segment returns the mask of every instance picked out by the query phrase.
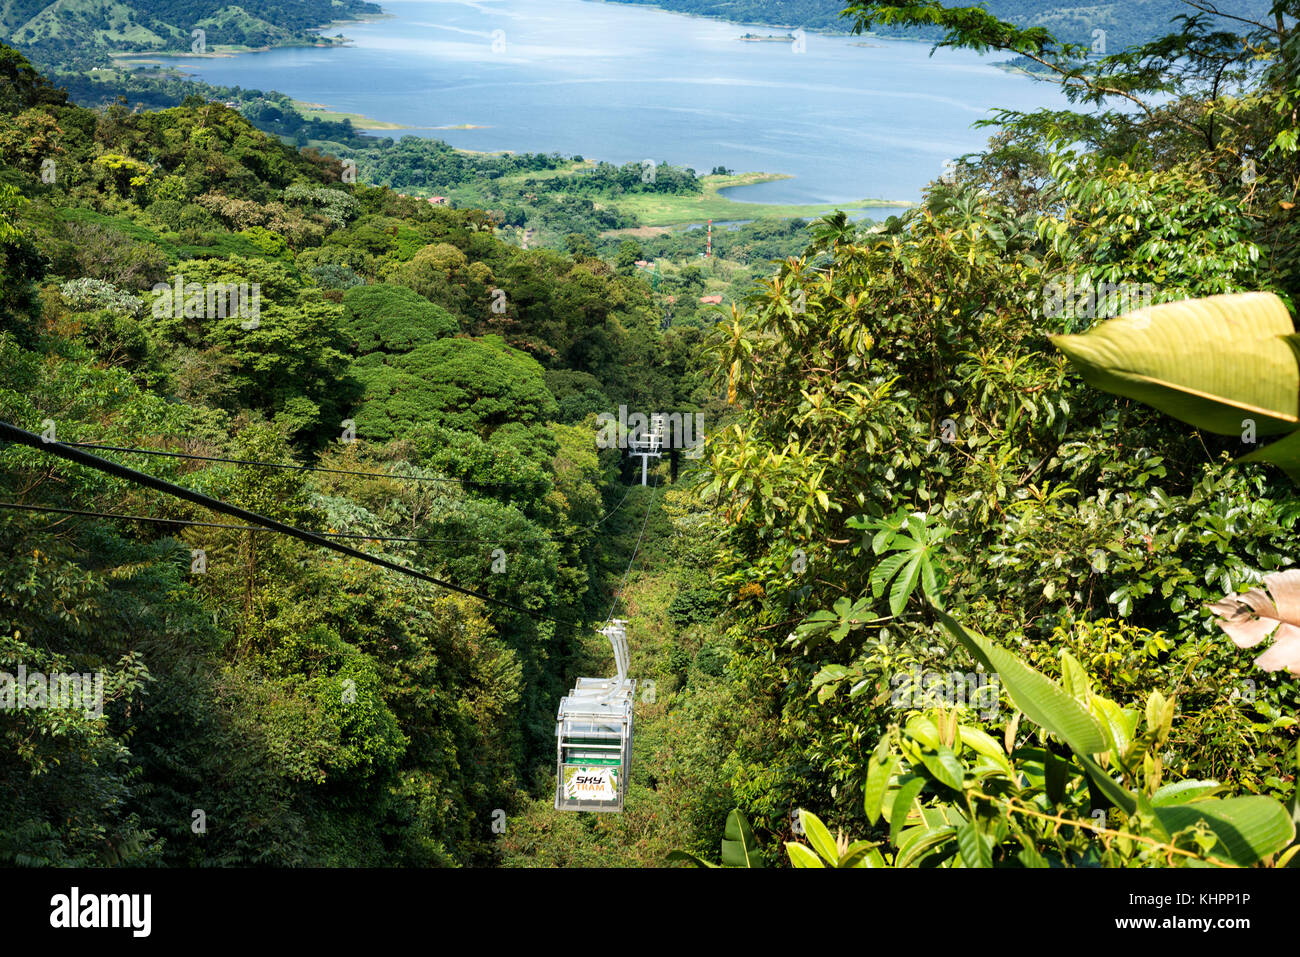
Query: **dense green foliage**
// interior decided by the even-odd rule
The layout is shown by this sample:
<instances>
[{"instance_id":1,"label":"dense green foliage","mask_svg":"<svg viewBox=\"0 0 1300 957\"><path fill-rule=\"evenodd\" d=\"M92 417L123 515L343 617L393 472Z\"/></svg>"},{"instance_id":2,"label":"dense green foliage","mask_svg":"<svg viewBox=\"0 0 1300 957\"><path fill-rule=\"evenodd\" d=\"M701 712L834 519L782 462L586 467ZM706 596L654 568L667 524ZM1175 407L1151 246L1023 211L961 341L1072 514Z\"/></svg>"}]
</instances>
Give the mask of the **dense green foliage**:
<instances>
[{"instance_id":1,"label":"dense green foliage","mask_svg":"<svg viewBox=\"0 0 1300 957\"><path fill-rule=\"evenodd\" d=\"M458 331L458 323L453 315L406 287L381 284L351 286L343 296L343 330L350 337L353 351L364 355L377 351L390 354L402 353ZM324 272L327 266L320 266L317 272Z\"/></svg>"},{"instance_id":2,"label":"dense green foliage","mask_svg":"<svg viewBox=\"0 0 1300 957\"><path fill-rule=\"evenodd\" d=\"M210 513L25 448L4 449L0 501L157 517L163 524L0 510L0 669L103 674L103 714L34 709L6 711L0 733L0 861L30 864L457 864L495 859L493 819L546 791L555 703L578 667L604 668L585 622L602 617L637 530L622 505L614 449L598 455L591 426L561 425L555 388L599 403L690 406L704 393L683 365L699 330L661 332L644 283L603 264L503 244L482 212L450 210L344 181L338 160L280 144L225 107L196 98L158 113L71 106L9 49L0 48L8 76L0 119L0 310L0 419L41 432L50 419L60 439L198 453L238 460L221 463L121 454L130 464L293 525L358 537L368 551L505 601L510 608L460 596L278 536L212 522ZM214 314L211 289L257 289L254 309L246 298ZM273 471L250 464L312 461L340 472Z\"/></svg>"},{"instance_id":3,"label":"dense green foliage","mask_svg":"<svg viewBox=\"0 0 1300 957\"><path fill-rule=\"evenodd\" d=\"M203 30L208 46L258 47L288 43L321 42L312 29L340 19L381 12L378 5L360 0L242 0L237 6L218 0L169 0L145 3L132 0L72 0L53 5L35 0L12 0L0 7L0 40L41 57L75 58L91 62L107 62L107 53L129 51L191 51L193 30Z\"/></svg>"},{"instance_id":4,"label":"dense green foliage","mask_svg":"<svg viewBox=\"0 0 1300 957\"><path fill-rule=\"evenodd\" d=\"M1270 293L1277 322L1300 301L1297 3L1281 0L1260 24L1200 17L1168 37L1106 55L1056 40L1046 23L917 0L853 3L848 25L927 30L948 45L1022 56L1096 110L999 115L987 149L929 188L922 206L882 222L754 223L715 234L715 258L702 262L697 232L607 236L592 198L652 186L635 167L597 167L588 188L559 156L468 157L429 141L348 145L364 166L408 176L421 162L470 208L452 208L345 181L340 159L263 135L235 111L196 96L155 112L73 107L13 53L0 47L0 283L0 419L67 440L196 452L235 461L123 456L139 467L298 526L361 537L368 551L477 590L483 598L455 595L261 531L0 510L0 667L103 673L105 714L18 710L0 722L0 860L22 863L659 865L670 859L737 866L1288 866L1296 863L1297 674L1258 668L1204 608L1300 563L1300 496L1285 472L1244 460L1254 436L1205 432L1083 380L1055 347L1134 307L1251 290ZM601 673L608 654L587 628L615 611L630 620L638 732L622 815L561 815L552 808L554 705L574 675ZM23 447L2 449L0 501L204 522L211 515ZM702 458L664 457L649 487L620 488L621 453L594 444L595 416L619 407L704 411L708 439ZM258 316L158 308L177 278L199 290L256 283ZM497 232L549 200L572 205L563 249L522 249ZM664 190L694 190L694 173L657 168ZM248 462L311 463L338 471L264 470ZM726 292L724 318L698 300Z\"/></svg>"},{"instance_id":5,"label":"dense green foliage","mask_svg":"<svg viewBox=\"0 0 1300 957\"><path fill-rule=\"evenodd\" d=\"M711 445L705 500L716 505L728 555L718 582L734 605L737 672L756 671L785 692L772 700L767 736L739 750L767 786L736 791L739 806L756 827L788 836L791 809L803 806L850 832L879 835L894 864L978 863L986 857L963 821L986 843L987 863L1147 860L1130 842L1093 844L1086 828L1089 809L1114 804L1121 832L1150 836L1153 819L1090 792L1096 779L1081 766L1011 800L1075 829L1031 828L1019 810L989 815L986 777L961 778L953 747L950 720L1007 743L1000 757L1032 761L1018 697L992 714L911 683L955 674L950 644L935 627L936 604L1064 682L1078 699L1160 711L1155 692L1177 700L1177 721L1156 717L1131 785L1149 797L1172 780L1212 780L1214 789L1294 796L1296 676L1258 671L1216 629L1201 605L1300 559L1290 527L1300 503L1284 474L1228 462L1247 450L1240 438L1199 435L1154 410L1095 391L1070 374L1044 334L1078 331L1125 308L1101 284L1148 291L1155 303L1237 290L1271 290L1293 305L1300 289L1292 255L1300 228L1293 206L1300 178L1294 143L1294 70L1294 5L1279 7L1284 33L1261 27L1250 40L1273 53L1266 72L1248 71L1244 45L1191 27L1173 64L1168 43L1108 58L1091 74L1046 35L987 18L941 17L933 4L857 4L864 21L944 23L954 44L1025 52L1061 69L1080 97L1104 101L1116 87L1137 95L1166 83L1185 98L1135 113L1006 115L988 153L970 158L950 184L935 183L923 208L867 231L837 219L820 224L806 255L788 260L747 310L719 328L713 342L724 385L741 414ZM887 781L909 809L872 832ZM888 767L889 741L900 741L912 764L873 774L873 759ZM1210 101L1197 58L1213 51L1219 87ZM1180 822L1158 841L1207 851ZM1061 288L1089 288L1095 294L1061 305ZM1064 147L1083 139L1087 154Z\"/></svg>"}]
</instances>

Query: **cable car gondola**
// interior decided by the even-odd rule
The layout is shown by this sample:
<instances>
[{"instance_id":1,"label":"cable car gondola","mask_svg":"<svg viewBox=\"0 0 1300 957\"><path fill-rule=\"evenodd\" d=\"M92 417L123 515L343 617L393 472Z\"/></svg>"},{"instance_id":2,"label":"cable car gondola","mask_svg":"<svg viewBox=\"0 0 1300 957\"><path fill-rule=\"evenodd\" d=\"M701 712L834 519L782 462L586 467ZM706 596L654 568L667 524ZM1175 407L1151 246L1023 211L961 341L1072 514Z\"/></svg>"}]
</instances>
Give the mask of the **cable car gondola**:
<instances>
[{"instance_id":1,"label":"cable car gondola","mask_svg":"<svg viewBox=\"0 0 1300 957\"><path fill-rule=\"evenodd\" d=\"M579 678L570 694L561 700L557 717L557 780L555 806L558 810L606 812L621 812L630 771L635 680L627 678L628 654L625 620L614 619L600 632L608 637L613 648L617 674L612 678Z\"/></svg>"}]
</instances>

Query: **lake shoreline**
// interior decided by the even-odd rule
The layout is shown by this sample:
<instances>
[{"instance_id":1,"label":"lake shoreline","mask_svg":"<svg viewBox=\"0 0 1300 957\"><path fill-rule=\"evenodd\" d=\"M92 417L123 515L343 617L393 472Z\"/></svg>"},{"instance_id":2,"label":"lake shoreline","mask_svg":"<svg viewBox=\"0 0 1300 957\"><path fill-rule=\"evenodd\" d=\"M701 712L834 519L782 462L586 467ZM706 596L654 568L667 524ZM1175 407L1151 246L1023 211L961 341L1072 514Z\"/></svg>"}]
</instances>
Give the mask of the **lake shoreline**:
<instances>
[{"instance_id":1,"label":"lake shoreline","mask_svg":"<svg viewBox=\"0 0 1300 957\"><path fill-rule=\"evenodd\" d=\"M843 38L854 35L851 27L839 30L822 27L808 27L798 24L761 23L745 20L739 20L728 17L675 10L665 7L658 3L633 3L626 0L584 0L584 2L598 3L629 8L644 8L657 10L670 15L750 27L791 30L802 29L805 33L829 37ZM868 38L931 44L935 41L917 37L882 35L869 30L856 35Z\"/></svg>"},{"instance_id":2,"label":"lake shoreline","mask_svg":"<svg viewBox=\"0 0 1300 957\"><path fill-rule=\"evenodd\" d=\"M711 201L715 204L729 204L719 210L720 215L701 218L675 218L667 222L647 223L645 227L660 228L703 222L708 218L733 218L739 220L753 217L755 208L792 209L797 211L779 215L780 219L819 215L831 208L850 210L889 208L906 209L918 205L913 200L866 198L838 203L814 204L765 203L741 200L724 195L721 191L797 177L792 174L752 171L736 177L748 177L747 181L705 188L701 201ZM333 115L352 119L354 127L361 131L436 130L465 130L491 128L485 124L466 123L442 126L413 126L376 119L358 114L336 111L327 104L301 104L315 108L315 115ZM645 6L673 16L680 16L755 28L776 29L797 29L777 24L761 24L671 10L655 4L628 4L613 0L583 0L595 3L616 3L622 7ZM388 19L396 19L398 15L387 12L380 14L334 22L319 29L329 29L332 25ZM738 42L790 42L789 38L777 36L756 37L747 34L736 37ZM470 155L517 152L513 150L484 151L462 148L446 144L458 152ZM805 32L821 35L842 37L852 33L813 29ZM878 39L874 34L867 32L863 37ZM294 99L295 107L301 102ZM710 178L702 175L702 181Z\"/></svg>"},{"instance_id":3,"label":"lake shoreline","mask_svg":"<svg viewBox=\"0 0 1300 957\"><path fill-rule=\"evenodd\" d=\"M752 171L725 177L700 176L705 189L700 196L676 197L652 206L642 200L629 204L639 207L636 212L647 228L677 227L714 220L743 220L766 217L785 218L813 218L836 210L903 209L914 207L916 202L908 200L872 198L821 204L764 203L734 198L721 192L780 180L798 178L794 174ZM491 128L489 124L467 123L437 126L416 126L385 120L354 112L337 109L330 104L296 99L284 91L270 90L290 97L295 108L307 119L350 120L355 129L379 142L385 133L428 131L459 131ZM214 51L205 55L185 54L154 54L158 60L227 57L236 57L246 53L268 52L276 46L255 49ZM395 13L384 13L332 22L314 29L319 32L344 24L399 19ZM322 49L355 45L351 38L334 39L322 36L323 42L311 45ZM736 22L717 18L666 10L656 5L645 5L671 16L691 16L714 22ZM476 150L446 144L457 152L469 155L512 153L516 150ZM778 37L764 37L762 42L787 42ZM199 78L198 74L172 67L183 75ZM698 212L685 208L693 201L700 205ZM747 24L753 27L782 28L778 25ZM740 35L737 42L752 42ZM308 44L282 44L281 48ZM608 0L583 0L604 3ZM629 205L624 196L621 205ZM711 182L726 179L728 183ZM646 215L653 221L643 221Z\"/></svg>"},{"instance_id":4,"label":"lake shoreline","mask_svg":"<svg viewBox=\"0 0 1300 957\"><path fill-rule=\"evenodd\" d=\"M668 209L659 194L643 223L808 215L815 210L863 208L904 209L914 206L944 161L987 145L971 124L995 101L1033 110L1046 95L1008 87L1007 71L974 54L944 53L931 68L929 40L840 34L796 36L795 57L785 57L783 27L610 0L564 0L537 16L523 0L506 0L481 10L477 3L424 1L385 8L379 22L356 27L345 52L273 52L249 59L189 61L190 76L225 86L285 91L308 119L347 120L360 139L309 130L310 144L346 157L350 141L360 150L387 140L439 141L462 155L501 153L599 157L620 166L658 152L662 163L704 172L725 167L754 173L748 181L724 180L692 195L690 212ZM650 206L649 194L609 196L618 206ZM496 44L503 16L526 21L511 28L509 47ZM337 74L340 63L370 80L341 86ZM410 176L403 184L445 193L445 184ZM314 30L325 41L334 26Z\"/></svg>"}]
</instances>

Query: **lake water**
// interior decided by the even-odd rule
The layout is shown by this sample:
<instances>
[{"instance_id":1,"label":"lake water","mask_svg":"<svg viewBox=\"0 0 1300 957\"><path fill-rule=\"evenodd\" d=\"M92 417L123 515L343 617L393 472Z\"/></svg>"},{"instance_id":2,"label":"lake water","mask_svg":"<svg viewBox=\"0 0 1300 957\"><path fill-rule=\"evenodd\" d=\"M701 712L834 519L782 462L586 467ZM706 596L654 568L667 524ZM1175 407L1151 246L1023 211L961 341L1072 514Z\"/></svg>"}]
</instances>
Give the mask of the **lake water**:
<instances>
[{"instance_id":1,"label":"lake water","mask_svg":"<svg viewBox=\"0 0 1300 957\"><path fill-rule=\"evenodd\" d=\"M742 33L787 34L788 29L742 26L642 7L580 0L383 0L390 19L331 26L356 41L350 47L283 49L219 59L179 58L176 63L211 83L283 92L297 99L418 128L386 134L435 136L463 149L556 152L623 163L651 159L708 172L715 166L789 174L794 178L735 189L732 198L775 203L833 203L865 198L917 199L922 186L941 172L945 161L983 146L988 134L970 126L996 106L1025 110L1065 104L1056 87L995 68L996 59L962 51L930 51L929 44L807 34L800 53L791 42L744 42ZM463 125L480 129L434 129Z\"/></svg>"}]
</instances>

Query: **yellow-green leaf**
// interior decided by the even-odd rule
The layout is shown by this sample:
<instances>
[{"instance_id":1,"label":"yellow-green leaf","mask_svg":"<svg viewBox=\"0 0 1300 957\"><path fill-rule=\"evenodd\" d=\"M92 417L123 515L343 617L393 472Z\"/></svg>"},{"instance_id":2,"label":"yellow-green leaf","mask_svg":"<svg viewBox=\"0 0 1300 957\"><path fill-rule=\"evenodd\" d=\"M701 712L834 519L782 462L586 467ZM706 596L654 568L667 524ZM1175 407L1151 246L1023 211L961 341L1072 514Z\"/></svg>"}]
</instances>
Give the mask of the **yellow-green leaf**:
<instances>
[{"instance_id":1,"label":"yellow-green leaf","mask_svg":"<svg viewBox=\"0 0 1300 957\"><path fill-rule=\"evenodd\" d=\"M988 669L997 673L1013 702L1026 716L1057 736L1074 750L1089 754L1100 753L1108 750L1109 744L1098 723L1080 703L1048 678L1023 662L1014 654L983 637L969 632L955 620L937 608L931 609L951 635Z\"/></svg>"},{"instance_id":2,"label":"yellow-green leaf","mask_svg":"<svg viewBox=\"0 0 1300 957\"><path fill-rule=\"evenodd\" d=\"M805 846L801 844L787 841L785 845L793 867L800 868L824 868L825 866L820 858Z\"/></svg>"},{"instance_id":3,"label":"yellow-green leaf","mask_svg":"<svg viewBox=\"0 0 1300 957\"><path fill-rule=\"evenodd\" d=\"M1257 435L1286 433L1300 427L1300 366L1286 338L1296 330L1284 303L1274 294L1256 292L1225 295L1161 304L1101 323L1082 335L1056 335L1051 340L1090 384L1105 391L1141 401L1187 423L1220 434L1241 434L1244 418L1253 420Z\"/></svg>"},{"instance_id":4,"label":"yellow-green leaf","mask_svg":"<svg viewBox=\"0 0 1300 957\"><path fill-rule=\"evenodd\" d=\"M800 810L800 817L805 834L810 844L827 863L833 866L838 862L838 850L835 841L826 827L816 815L806 810Z\"/></svg>"}]
</instances>

